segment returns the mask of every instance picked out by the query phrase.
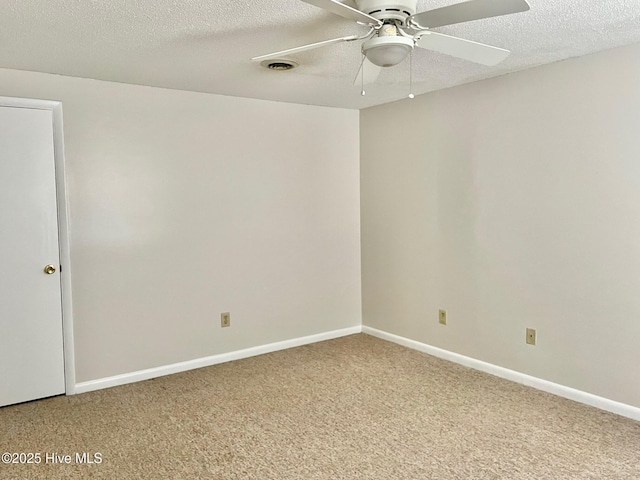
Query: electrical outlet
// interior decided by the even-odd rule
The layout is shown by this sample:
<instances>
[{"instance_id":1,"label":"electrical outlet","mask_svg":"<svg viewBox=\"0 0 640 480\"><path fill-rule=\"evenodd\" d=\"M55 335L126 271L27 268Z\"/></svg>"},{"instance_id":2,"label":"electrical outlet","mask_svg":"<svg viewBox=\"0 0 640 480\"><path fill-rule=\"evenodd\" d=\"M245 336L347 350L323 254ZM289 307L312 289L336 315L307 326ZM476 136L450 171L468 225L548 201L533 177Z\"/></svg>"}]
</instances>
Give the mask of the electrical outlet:
<instances>
[{"instance_id":1,"label":"electrical outlet","mask_svg":"<svg viewBox=\"0 0 640 480\"><path fill-rule=\"evenodd\" d=\"M440 309L439 312L439 323L443 325L446 325L447 323L447 314L446 310Z\"/></svg>"},{"instance_id":2,"label":"electrical outlet","mask_svg":"<svg viewBox=\"0 0 640 480\"><path fill-rule=\"evenodd\" d=\"M530 345L535 345L536 343L536 330L531 328L527 328L526 331L526 343Z\"/></svg>"},{"instance_id":3,"label":"electrical outlet","mask_svg":"<svg viewBox=\"0 0 640 480\"><path fill-rule=\"evenodd\" d=\"M226 312L221 314L221 327L228 327L231 325L230 314L229 312Z\"/></svg>"}]
</instances>

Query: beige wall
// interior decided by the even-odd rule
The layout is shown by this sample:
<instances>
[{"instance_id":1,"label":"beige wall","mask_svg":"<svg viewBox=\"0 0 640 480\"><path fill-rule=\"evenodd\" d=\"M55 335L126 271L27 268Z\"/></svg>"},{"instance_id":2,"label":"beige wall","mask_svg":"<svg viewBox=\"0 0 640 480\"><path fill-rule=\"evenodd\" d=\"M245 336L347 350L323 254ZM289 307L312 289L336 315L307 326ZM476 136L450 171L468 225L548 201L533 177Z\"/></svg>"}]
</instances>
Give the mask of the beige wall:
<instances>
[{"instance_id":1,"label":"beige wall","mask_svg":"<svg viewBox=\"0 0 640 480\"><path fill-rule=\"evenodd\" d=\"M363 310L363 324L481 360L635 406L640 406L640 384L637 380L640 355L640 44L467 85L361 112L361 175ZM538 344L534 347L525 345L525 327L537 328ZM440 326L437 320L439 308L448 309L448 326Z\"/></svg>"},{"instance_id":2,"label":"beige wall","mask_svg":"<svg viewBox=\"0 0 640 480\"><path fill-rule=\"evenodd\" d=\"M158 89L0 69L0 95L63 101L70 222L76 370L76 379L80 382L361 324L358 151L358 112ZM220 330L220 312L231 311L232 328Z\"/></svg>"}]
</instances>

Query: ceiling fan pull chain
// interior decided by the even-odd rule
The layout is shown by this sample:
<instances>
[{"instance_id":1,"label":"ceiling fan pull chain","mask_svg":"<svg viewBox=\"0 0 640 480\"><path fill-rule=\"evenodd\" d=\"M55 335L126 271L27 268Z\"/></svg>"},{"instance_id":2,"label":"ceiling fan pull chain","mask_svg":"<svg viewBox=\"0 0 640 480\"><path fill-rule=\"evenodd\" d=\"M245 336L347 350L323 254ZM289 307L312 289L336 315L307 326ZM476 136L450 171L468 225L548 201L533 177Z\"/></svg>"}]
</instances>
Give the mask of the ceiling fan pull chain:
<instances>
[{"instance_id":1,"label":"ceiling fan pull chain","mask_svg":"<svg viewBox=\"0 0 640 480\"><path fill-rule=\"evenodd\" d=\"M413 100L414 96L412 86L412 80L413 60L413 50L411 50L409 54L409 83L409 93L408 98Z\"/></svg>"},{"instance_id":2,"label":"ceiling fan pull chain","mask_svg":"<svg viewBox=\"0 0 640 480\"><path fill-rule=\"evenodd\" d=\"M361 96L365 96L366 93L364 89L364 76L365 60L366 56L363 54L362 58L361 69Z\"/></svg>"}]
</instances>

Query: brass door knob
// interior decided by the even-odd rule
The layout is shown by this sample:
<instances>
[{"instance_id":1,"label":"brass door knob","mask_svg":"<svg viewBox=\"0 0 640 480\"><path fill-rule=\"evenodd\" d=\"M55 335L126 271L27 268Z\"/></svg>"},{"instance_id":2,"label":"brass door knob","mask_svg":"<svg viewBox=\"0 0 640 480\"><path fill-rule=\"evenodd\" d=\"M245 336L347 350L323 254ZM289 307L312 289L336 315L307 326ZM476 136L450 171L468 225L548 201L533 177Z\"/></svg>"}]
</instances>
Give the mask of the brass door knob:
<instances>
[{"instance_id":1,"label":"brass door knob","mask_svg":"<svg viewBox=\"0 0 640 480\"><path fill-rule=\"evenodd\" d=\"M46 274L50 275L56 272L56 269L54 265L53 265L50 264L45 266L44 271Z\"/></svg>"}]
</instances>

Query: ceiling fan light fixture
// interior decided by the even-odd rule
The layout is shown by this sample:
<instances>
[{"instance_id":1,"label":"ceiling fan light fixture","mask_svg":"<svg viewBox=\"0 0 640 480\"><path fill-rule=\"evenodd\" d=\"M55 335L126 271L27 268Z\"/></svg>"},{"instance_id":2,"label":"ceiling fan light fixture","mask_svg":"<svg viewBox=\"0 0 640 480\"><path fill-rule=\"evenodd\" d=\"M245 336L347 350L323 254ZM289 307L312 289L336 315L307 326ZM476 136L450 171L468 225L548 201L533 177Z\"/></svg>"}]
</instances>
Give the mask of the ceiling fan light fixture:
<instances>
[{"instance_id":1,"label":"ceiling fan light fixture","mask_svg":"<svg viewBox=\"0 0 640 480\"><path fill-rule=\"evenodd\" d=\"M374 37L364 43L362 47L362 52L372 63L381 67L388 67L397 65L404 60L414 47L414 43L412 39L399 36L386 36L382 37Z\"/></svg>"}]
</instances>

